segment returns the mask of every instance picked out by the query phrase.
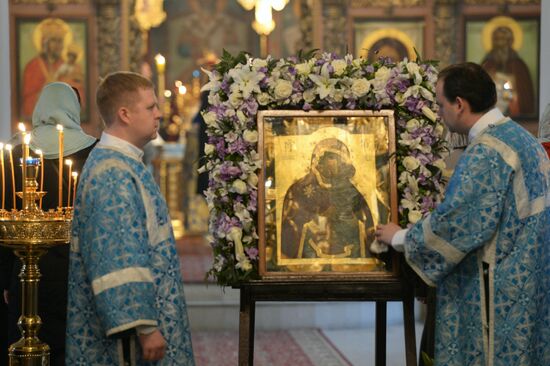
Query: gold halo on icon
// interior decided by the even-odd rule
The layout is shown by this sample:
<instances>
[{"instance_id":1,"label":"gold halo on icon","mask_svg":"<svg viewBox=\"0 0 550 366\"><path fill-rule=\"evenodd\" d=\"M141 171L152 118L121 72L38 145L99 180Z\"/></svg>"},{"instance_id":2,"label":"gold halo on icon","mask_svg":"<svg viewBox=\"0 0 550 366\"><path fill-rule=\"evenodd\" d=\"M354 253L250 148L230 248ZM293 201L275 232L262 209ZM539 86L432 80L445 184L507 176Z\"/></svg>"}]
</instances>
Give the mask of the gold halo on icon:
<instances>
[{"instance_id":1,"label":"gold halo on icon","mask_svg":"<svg viewBox=\"0 0 550 366\"><path fill-rule=\"evenodd\" d=\"M502 27L506 27L510 29L513 33L514 41L512 46L514 50L518 51L522 47L523 41L523 31L521 27L517 21L510 17L504 16L498 16L489 20L482 30L482 41L483 47L486 52L490 51L492 48L492 35L495 29Z\"/></svg>"},{"instance_id":2,"label":"gold halo on icon","mask_svg":"<svg viewBox=\"0 0 550 366\"><path fill-rule=\"evenodd\" d=\"M392 38L397 40L403 44L407 50L407 55L409 60L414 60L416 55L414 49L415 45L411 38L404 32L398 29L394 28L385 28L373 32L364 38L361 44L359 52L360 57L367 58L369 49L379 40L385 38Z\"/></svg>"},{"instance_id":3,"label":"gold halo on icon","mask_svg":"<svg viewBox=\"0 0 550 366\"><path fill-rule=\"evenodd\" d=\"M33 32L33 43L35 47L38 52L42 52L42 39L44 34L49 36L53 36L55 35L63 38L64 49L63 54L65 53L65 49L67 45L71 44L73 39L73 35L71 30L69 26L62 19L56 18L46 18L39 23L35 28Z\"/></svg>"}]
</instances>

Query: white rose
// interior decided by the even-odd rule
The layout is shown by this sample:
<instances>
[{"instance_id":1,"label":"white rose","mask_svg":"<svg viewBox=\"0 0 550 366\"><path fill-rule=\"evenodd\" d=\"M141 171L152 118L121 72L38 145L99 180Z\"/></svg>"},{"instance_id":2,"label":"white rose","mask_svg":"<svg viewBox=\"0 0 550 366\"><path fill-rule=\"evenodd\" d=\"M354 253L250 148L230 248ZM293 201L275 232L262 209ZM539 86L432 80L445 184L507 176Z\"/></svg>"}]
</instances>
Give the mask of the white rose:
<instances>
[{"instance_id":1,"label":"white rose","mask_svg":"<svg viewBox=\"0 0 550 366\"><path fill-rule=\"evenodd\" d=\"M334 89L334 92L332 93L332 97L336 103L337 101L338 103L342 101L344 96L344 91L341 89Z\"/></svg>"},{"instance_id":2,"label":"white rose","mask_svg":"<svg viewBox=\"0 0 550 366\"><path fill-rule=\"evenodd\" d=\"M307 76L309 75L311 71L311 67L309 63L305 62L307 63L302 63L295 65L295 68L298 74L303 76Z\"/></svg>"},{"instance_id":3,"label":"white rose","mask_svg":"<svg viewBox=\"0 0 550 366\"><path fill-rule=\"evenodd\" d=\"M244 140L252 144L257 142L258 140L258 133L257 131L249 130L245 130L243 136Z\"/></svg>"},{"instance_id":4,"label":"white rose","mask_svg":"<svg viewBox=\"0 0 550 366\"><path fill-rule=\"evenodd\" d=\"M254 173L250 173L247 179L247 182L250 186L255 187L257 186L258 182L258 176Z\"/></svg>"},{"instance_id":5,"label":"white rose","mask_svg":"<svg viewBox=\"0 0 550 366\"><path fill-rule=\"evenodd\" d=\"M232 184L231 191L235 192L239 194L243 194L247 192L247 188L246 183L239 179L236 179Z\"/></svg>"},{"instance_id":6,"label":"white rose","mask_svg":"<svg viewBox=\"0 0 550 366\"><path fill-rule=\"evenodd\" d=\"M403 166L409 171L413 171L419 167L421 165L420 164L419 160L412 156L408 156L403 159Z\"/></svg>"},{"instance_id":7,"label":"white rose","mask_svg":"<svg viewBox=\"0 0 550 366\"><path fill-rule=\"evenodd\" d=\"M334 60L331 62L331 66L332 66L334 70L334 74L337 76L339 76L343 74L347 66L347 62L344 60Z\"/></svg>"},{"instance_id":8,"label":"white rose","mask_svg":"<svg viewBox=\"0 0 550 366\"><path fill-rule=\"evenodd\" d=\"M353 80L351 87L352 94L356 97L359 98L367 94L370 89L371 84L370 83L367 79L363 78Z\"/></svg>"},{"instance_id":9,"label":"white rose","mask_svg":"<svg viewBox=\"0 0 550 366\"><path fill-rule=\"evenodd\" d=\"M390 77L391 73L391 70L385 66L383 66L377 70L375 74L375 79L380 85L385 87L387 83L387 81Z\"/></svg>"},{"instance_id":10,"label":"white rose","mask_svg":"<svg viewBox=\"0 0 550 366\"><path fill-rule=\"evenodd\" d=\"M303 92L303 97L305 102L310 103L315 100L315 95L316 97L315 90L316 89L308 89Z\"/></svg>"},{"instance_id":11,"label":"white rose","mask_svg":"<svg viewBox=\"0 0 550 366\"><path fill-rule=\"evenodd\" d=\"M285 99L289 97L292 93L293 87L292 89L292 84L290 81L282 79L277 80L277 81L275 85L274 92L276 98L281 99Z\"/></svg>"},{"instance_id":12,"label":"white rose","mask_svg":"<svg viewBox=\"0 0 550 366\"><path fill-rule=\"evenodd\" d=\"M434 121L437 119L437 115L427 106L423 106L422 111L422 112L426 117L432 121Z\"/></svg>"},{"instance_id":13,"label":"white rose","mask_svg":"<svg viewBox=\"0 0 550 366\"><path fill-rule=\"evenodd\" d=\"M258 103L263 106L264 106L270 103L271 101L271 96L267 93L263 92L265 93L260 93L257 98Z\"/></svg>"},{"instance_id":14,"label":"white rose","mask_svg":"<svg viewBox=\"0 0 550 366\"><path fill-rule=\"evenodd\" d=\"M407 120L406 127L407 131L412 132L420 127L420 123L416 118L415 120L414 118L408 121Z\"/></svg>"},{"instance_id":15,"label":"white rose","mask_svg":"<svg viewBox=\"0 0 550 366\"><path fill-rule=\"evenodd\" d=\"M205 155L212 155L210 154L214 153L215 149L214 145L206 143L204 146L204 151Z\"/></svg>"},{"instance_id":16,"label":"white rose","mask_svg":"<svg viewBox=\"0 0 550 366\"><path fill-rule=\"evenodd\" d=\"M216 113L211 111L202 114L204 120L206 124L206 125L211 126L215 124L217 119Z\"/></svg>"},{"instance_id":17,"label":"white rose","mask_svg":"<svg viewBox=\"0 0 550 366\"><path fill-rule=\"evenodd\" d=\"M419 221L422 217L422 215L420 211L416 210L410 210L408 214L408 218L409 222L413 223L413 224Z\"/></svg>"},{"instance_id":18,"label":"white rose","mask_svg":"<svg viewBox=\"0 0 550 366\"><path fill-rule=\"evenodd\" d=\"M252 62L252 66L256 68L266 67L267 65L267 61L265 59L255 58Z\"/></svg>"}]
</instances>

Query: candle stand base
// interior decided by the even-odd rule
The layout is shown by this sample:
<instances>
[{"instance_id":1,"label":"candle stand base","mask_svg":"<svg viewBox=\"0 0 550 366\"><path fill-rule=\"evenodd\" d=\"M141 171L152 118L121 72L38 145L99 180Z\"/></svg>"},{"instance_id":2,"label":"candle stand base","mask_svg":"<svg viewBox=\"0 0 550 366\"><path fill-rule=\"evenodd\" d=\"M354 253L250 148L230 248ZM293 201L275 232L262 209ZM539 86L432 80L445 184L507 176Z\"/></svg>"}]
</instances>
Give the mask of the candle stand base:
<instances>
[{"instance_id":1,"label":"candle stand base","mask_svg":"<svg viewBox=\"0 0 550 366\"><path fill-rule=\"evenodd\" d=\"M40 211L14 210L9 212L4 210L0 210L0 245L12 249L15 254L22 262L22 267L19 275L22 293L22 307L21 315L18 321L18 325L22 335L21 339L9 347L9 366L50 366L50 347L38 338L38 334L42 321L38 313L38 287L41 276L38 265L39 259L47 252L48 248L58 245L65 245L69 243L72 214L72 209L59 209L55 211L44 212Z\"/></svg>"},{"instance_id":2,"label":"candle stand base","mask_svg":"<svg viewBox=\"0 0 550 366\"><path fill-rule=\"evenodd\" d=\"M27 339L21 338L21 339L9 347L9 366L50 366L50 349L48 345L42 342L38 338L32 339Z\"/></svg>"}]
</instances>

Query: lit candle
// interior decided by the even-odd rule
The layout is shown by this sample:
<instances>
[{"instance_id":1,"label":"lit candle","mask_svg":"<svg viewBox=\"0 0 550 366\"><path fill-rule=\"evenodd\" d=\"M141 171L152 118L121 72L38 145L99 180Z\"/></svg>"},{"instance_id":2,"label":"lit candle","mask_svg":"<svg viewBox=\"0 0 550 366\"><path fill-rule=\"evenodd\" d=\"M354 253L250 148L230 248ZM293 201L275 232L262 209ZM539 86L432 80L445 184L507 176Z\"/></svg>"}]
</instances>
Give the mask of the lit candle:
<instances>
[{"instance_id":1,"label":"lit candle","mask_svg":"<svg viewBox=\"0 0 550 366\"><path fill-rule=\"evenodd\" d=\"M44 163L43 154L41 150L36 150L36 153L39 155L40 159L40 192L44 191L43 190L44 178ZM40 209L42 209L42 197L40 197Z\"/></svg>"},{"instance_id":2,"label":"lit candle","mask_svg":"<svg viewBox=\"0 0 550 366\"><path fill-rule=\"evenodd\" d=\"M59 124L56 127L58 131L59 148L58 181L58 208L62 208L63 180L62 181L63 175L63 143L64 139L63 126Z\"/></svg>"},{"instance_id":3,"label":"lit candle","mask_svg":"<svg viewBox=\"0 0 550 366\"><path fill-rule=\"evenodd\" d=\"M0 164L1 170L2 190L2 203L1 209L4 210L5 208L5 181L4 162L4 144L0 142Z\"/></svg>"},{"instance_id":4,"label":"lit candle","mask_svg":"<svg viewBox=\"0 0 550 366\"><path fill-rule=\"evenodd\" d=\"M13 207L15 210L16 206L16 190L15 183L14 166L12 152L12 145L8 144L5 146L9 153L9 157L11 169L12 190L13 198Z\"/></svg>"},{"instance_id":5,"label":"lit candle","mask_svg":"<svg viewBox=\"0 0 550 366\"><path fill-rule=\"evenodd\" d=\"M166 61L164 56L159 53L154 57L156 65L158 76L158 88L159 106L163 106L164 99L165 81L165 69Z\"/></svg>"},{"instance_id":6,"label":"lit candle","mask_svg":"<svg viewBox=\"0 0 550 366\"><path fill-rule=\"evenodd\" d=\"M29 158L29 145L31 136L25 133L23 140L23 151L22 174L22 209L26 209L27 198L26 195L27 190L26 187L27 162L27 160L28 156Z\"/></svg>"},{"instance_id":7,"label":"lit candle","mask_svg":"<svg viewBox=\"0 0 550 366\"><path fill-rule=\"evenodd\" d=\"M184 97L185 93L186 95L187 89L184 85L182 85L178 87L178 94L176 102L177 104L179 115L183 117L183 111Z\"/></svg>"},{"instance_id":8,"label":"lit candle","mask_svg":"<svg viewBox=\"0 0 550 366\"><path fill-rule=\"evenodd\" d=\"M25 124L23 122L19 122L18 126L19 132L20 130L22 137L22 141L24 145L25 137L27 136ZM26 150L27 151L23 151L23 155L26 152L27 156L29 156L28 144L27 145Z\"/></svg>"},{"instance_id":9,"label":"lit candle","mask_svg":"<svg viewBox=\"0 0 550 366\"><path fill-rule=\"evenodd\" d=\"M77 172L73 172L72 174L73 182L73 201L72 199L73 206L75 205L76 189L77 185L77 181L78 173Z\"/></svg>"},{"instance_id":10,"label":"lit candle","mask_svg":"<svg viewBox=\"0 0 550 366\"><path fill-rule=\"evenodd\" d=\"M71 189L72 168L72 160L68 159L66 161L65 159L65 164L69 167L68 174L68 186L67 203L67 207L70 207Z\"/></svg>"}]
</instances>

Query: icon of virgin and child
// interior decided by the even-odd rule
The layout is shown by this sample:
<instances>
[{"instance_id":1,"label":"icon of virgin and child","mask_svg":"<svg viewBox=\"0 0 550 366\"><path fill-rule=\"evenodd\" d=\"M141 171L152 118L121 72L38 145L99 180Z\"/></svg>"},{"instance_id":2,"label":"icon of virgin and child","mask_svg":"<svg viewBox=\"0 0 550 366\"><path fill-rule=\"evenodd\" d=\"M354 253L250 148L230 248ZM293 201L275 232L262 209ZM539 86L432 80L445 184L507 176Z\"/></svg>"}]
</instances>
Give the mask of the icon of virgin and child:
<instances>
[{"instance_id":1,"label":"icon of virgin and child","mask_svg":"<svg viewBox=\"0 0 550 366\"><path fill-rule=\"evenodd\" d=\"M366 199L351 180L357 174L351 158L349 148L337 138L327 138L317 143L312 154L310 166L307 174L291 184L285 195L282 212L281 253L283 258L296 259L316 258L325 259L367 258L374 257L369 248L374 240L374 230L375 220ZM376 215L381 222L387 220L389 209L379 199Z\"/></svg>"}]
</instances>

